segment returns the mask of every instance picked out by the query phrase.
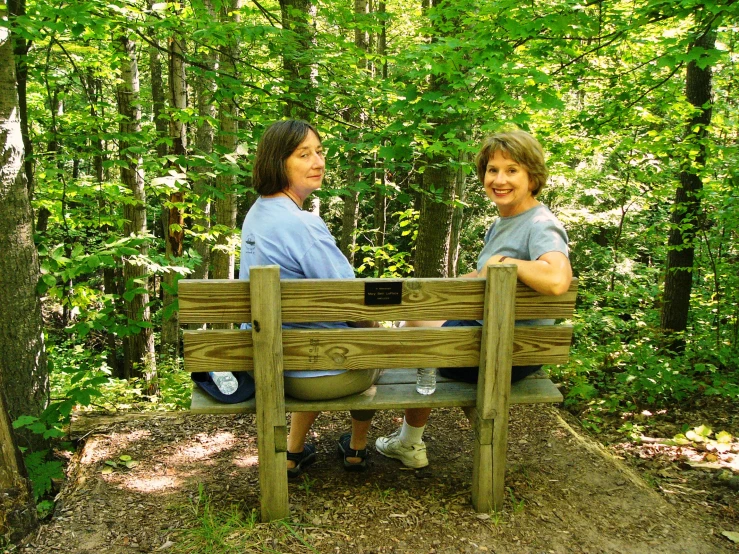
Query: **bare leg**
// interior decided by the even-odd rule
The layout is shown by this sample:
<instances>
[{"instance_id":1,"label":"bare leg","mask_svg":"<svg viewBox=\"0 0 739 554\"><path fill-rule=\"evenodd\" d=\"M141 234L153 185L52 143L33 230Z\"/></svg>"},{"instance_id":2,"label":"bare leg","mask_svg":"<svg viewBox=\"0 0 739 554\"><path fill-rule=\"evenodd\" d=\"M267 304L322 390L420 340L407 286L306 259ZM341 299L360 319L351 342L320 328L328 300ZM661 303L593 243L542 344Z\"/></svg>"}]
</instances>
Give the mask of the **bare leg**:
<instances>
[{"instance_id":1,"label":"bare leg","mask_svg":"<svg viewBox=\"0 0 739 554\"><path fill-rule=\"evenodd\" d=\"M405 422L412 427L424 427L426 424L430 416L431 410L430 408L410 408L405 410ZM406 321L401 323L401 327L441 327L446 321Z\"/></svg>"},{"instance_id":2,"label":"bare leg","mask_svg":"<svg viewBox=\"0 0 739 554\"><path fill-rule=\"evenodd\" d=\"M405 410L405 421L413 427L421 427L425 426L430 416L431 412L431 408L409 408Z\"/></svg>"},{"instance_id":3,"label":"bare leg","mask_svg":"<svg viewBox=\"0 0 739 554\"><path fill-rule=\"evenodd\" d=\"M299 453L303 451L307 434L311 426L320 412L293 412L291 415L291 422L287 442L288 452ZM295 462L288 460L287 465L288 469L295 467Z\"/></svg>"},{"instance_id":4,"label":"bare leg","mask_svg":"<svg viewBox=\"0 0 739 554\"><path fill-rule=\"evenodd\" d=\"M371 424L371 420L359 421L352 418L352 433L350 443L350 448L354 450L361 450L367 447L367 437ZM347 457L346 461L350 463L360 463L362 458L353 457Z\"/></svg>"}]
</instances>

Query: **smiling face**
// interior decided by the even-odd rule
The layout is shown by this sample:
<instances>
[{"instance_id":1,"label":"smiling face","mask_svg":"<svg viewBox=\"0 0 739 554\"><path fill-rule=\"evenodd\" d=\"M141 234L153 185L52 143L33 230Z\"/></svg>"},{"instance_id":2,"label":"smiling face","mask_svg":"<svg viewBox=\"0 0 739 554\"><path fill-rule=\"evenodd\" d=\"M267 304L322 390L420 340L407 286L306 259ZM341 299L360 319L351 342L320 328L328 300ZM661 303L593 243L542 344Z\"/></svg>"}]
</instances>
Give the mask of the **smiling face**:
<instances>
[{"instance_id":1,"label":"smiling face","mask_svg":"<svg viewBox=\"0 0 739 554\"><path fill-rule=\"evenodd\" d=\"M487 164L483 182L486 194L497 206L501 215L505 217L517 215L539 204L533 195L535 186L526 168L509 157L504 151L496 150L489 159Z\"/></svg>"},{"instance_id":2,"label":"smiling face","mask_svg":"<svg viewBox=\"0 0 739 554\"><path fill-rule=\"evenodd\" d=\"M311 193L321 187L325 166L325 162L322 143L313 131L309 131L305 138L285 161L285 170L289 184L288 189L303 201Z\"/></svg>"}]
</instances>

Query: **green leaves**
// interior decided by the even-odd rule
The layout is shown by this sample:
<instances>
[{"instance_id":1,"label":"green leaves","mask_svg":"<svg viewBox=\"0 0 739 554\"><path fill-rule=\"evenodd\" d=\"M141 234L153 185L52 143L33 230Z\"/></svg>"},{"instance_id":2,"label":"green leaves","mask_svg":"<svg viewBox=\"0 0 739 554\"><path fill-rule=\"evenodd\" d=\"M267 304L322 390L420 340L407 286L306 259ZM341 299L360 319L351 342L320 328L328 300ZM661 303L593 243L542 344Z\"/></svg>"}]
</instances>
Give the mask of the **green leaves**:
<instances>
[{"instance_id":1,"label":"green leaves","mask_svg":"<svg viewBox=\"0 0 739 554\"><path fill-rule=\"evenodd\" d=\"M139 462L128 455L124 454L124 455L119 456L117 460L106 460L100 472L104 475L112 474L116 470L124 469L129 470L133 469L139 465Z\"/></svg>"},{"instance_id":2,"label":"green leaves","mask_svg":"<svg viewBox=\"0 0 739 554\"><path fill-rule=\"evenodd\" d=\"M34 496L37 501L52 489L52 479L60 479L64 478L63 466L60 461L48 459L49 451L42 451L34 452L24 456L24 460L32 485Z\"/></svg>"}]
</instances>

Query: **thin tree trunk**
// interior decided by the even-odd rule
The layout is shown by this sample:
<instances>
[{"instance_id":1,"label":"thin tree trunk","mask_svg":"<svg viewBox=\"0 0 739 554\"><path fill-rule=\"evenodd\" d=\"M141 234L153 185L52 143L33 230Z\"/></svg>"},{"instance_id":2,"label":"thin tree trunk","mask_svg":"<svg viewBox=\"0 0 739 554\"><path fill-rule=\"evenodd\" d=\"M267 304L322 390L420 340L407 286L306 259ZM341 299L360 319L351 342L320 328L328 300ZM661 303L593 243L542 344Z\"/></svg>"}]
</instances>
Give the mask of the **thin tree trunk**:
<instances>
[{"instance_id":1,"label":"thin tree trunk","mask_svg":"<svg viewBox=\"0 0 739 554\"><path fill-rule=\"evenodd\" d=\"M183 39L175 31L169 40L169 98L172 111L169 121L170 155L184 160L187 152L187 143L186 126L179 116L187 107L186 82ZM179 353L179 323L177 311L170 309L175 300L177 273L167 270L162 277L163 299L163 312L161 338L161 356L166 357L177 357ZM164 208L163 218L166 222L164 230L167 261L171 264L177 264L177 259L182 257L184 237L184 216L179 206L183 203L185 198L182 184L178 184L179 189L170 195L169 202ZM168 164L169 169L182 174L183 169L176 160Z\"/></svg>"},{"instance_id":2,"label":"thin tree trunk","mask_svg":"<svg viewBox=\"0 0 739 554\"><path fill-rule=\"evenodd\" d=\"M207 175L211 168L204 164L195 168L196 176L193 183L193 194L197 209L193 219L193 228L196 232L194 243L194 248L201 257L201 263L194 270L190 278L199 279L208 278L210 262L210 244L207 238L211 229L211 202L209 188L214 184L212 179ZM211 122L217 118L217 111L214 100L216 91L215 81L206 74L199 74L195 79L195 91L199 122L196 133L196 152L206 159L212 155L215 135L214 128ZM212 72L218 70L218 60L215 54L215 50L206 44L199 58L203 67ZM211 0L204 0L203 7L205 16L215 21L216 15Z\"/></svg>"},{"instance_id":3,"label":"thin tree trunk","mask_svg":"<svg viewBox=\"0 0 739 554\"><path fill-rule=\"evenodd\" d=\"M700 192L702 188L701 173L706 161L705 139L712 114L712 70L710 66L700 67L694 60L688 64L686 76L686 97L695 108L694 114L687 122L687 136L685 142L691 145L690 151L696 153L684 161L675 198L669 235L664 297L661 319L662 329L672 332L681 332L686 330L689 316L696 234L701 225L701 215ZM711 30L702 34L691 46L690 50L707 51L715 48L716 32ZM671 340L670 348L679 352L684 346L684 339Z\"/></svg>"},{"instance_id":4,"label":"thin tree trunk","mask_svg":"<svg viewBox=\"0 0 739 554\"><path fill-rule=\"evenodd\" d=\"M93 168L96 182L101 186L105 181L104 158L104 147L101 128L96 127L93 136L91 137L93 149ZM113 267L104 267L103 272L103 291L108 295L112 296L116 314L119 313L121 292L119 288L120 280L120 270ZM113 375L120 378L123 368L119 362L119 345L116 333L106 329L104 332L107 351L106 361ZM100 119L96 109L97 104L102 96L102 81L90 72L88 76L88 81L93 100L90 109L90 115L96 121ZM110 205L105 195L101 194L98 199L99 212L108 214L117 208ZM100 231L106 236L111 232L111 226L106 224L101 227Z\"/></svg>"},{"instance_id":5,"label":"thin tree trunk","mask_svg":"<svg viewBox=\"0 0 739 554\"><path fill-rule=\"evenodd\" d=\"M379 186L375 189L374 210L375 246L379 247L383 247L385 242L387 223L387 196L386 192L387 178L387 172L383 169L381 173ZM382 67L382 80L386 81L388 77L388 63L385 57L387 46L386 19L384 16L386 12L386 3L382 1L378 3L378 13L381 17L381 30L378 38L377 49L377 53L380 58L384 60ZM377 264L376 269L378 277L382 277L385 269L385 260L381 258L376 261Z\"/></svg>"},{"instance_id":6,"label":"thin tree trunk","mask_svg":"<svg viewBox=\"0 0 739 554\"><path fill-rule=\"evenodd\" d=\"M141 112L139 104L139 79L135 45L127 36L122 35L117 38L121 51L121 80L118 86L118 104L121 121L119 126L122 137L119 143L120 156L124 163L121 167L121 180L131 192L133 201L124 205L124 232L126 236L143 237L147 236L146 211L146 197L142 161L138 154L133 153L128 150L132 145L129 137L134 137L141 132ZM131 298L126 298L126 314L129 321L129 327L140 324L138 332L124 337L124 378L143 377L148 381L153 380L156 369L154 354L154 342L150 322L148 275L146 266L136 262L135 258L125 257L123 271L126 293ZM145 258L148 253L147 243L143 242L138 248L141 257ZM136 288L143 288L144 292L132 293Z\"/></svg>"},{"instance_id":7,"label":"thin tree trunk","mask_svg":"<svg viewBox=\"0 0 739 554\"><path fill-rule=\"evenodd\" d=\"M216 184L219 195L214 204L216 223L220 228L216 244L211 254L212 264L212 277L218 279L230 279L234 278L235 255L230 243L236 227L236 218L237 204L234 189L236 182L233 174L219 174ZM220 130L217 141L223 152L234 153L238 143L238 107L232 95L221 100L219 116L220 122ZM239 56L240 46L236 38L232 37L230 42L224 49L224 54L220 61L220 65L227 74L238 75L237 61ZM241 7L241 0L231 0L231 4L222 8L221 16L225 22L230 18L238 24L240 20L238 14Z\"/></svg>"},{"instance_id":8,"label":"thin tree trunk","mask_svg":"<svg viewBox=\"0 0 739 554\"><path fill-rule=\"evenodd\" d=\"M357 151L352 147L349 152L350 157L349 168L346 172L346 188L344 196L344 208L342 218L342 230L339 242L340 249L350 263L354 265L356 241L356 235L360 210L360 196L359 191L356 187L358 173L356 169L357 165L363 162L352 162L351 155ZM370 52L370 42L368 33L362 29L361 21L368 13L371 8L369 0L354 0L354 11L357 22L354 33L354 43L358 50ZM346 114L347 120L364 128L365 120L362 113L356 109L349 109ZM364 68L359 68L359 71L371 71L371 67L368 61ZM351 141L352 145L356 142L358 138Z\"/></svg>"},{"instance_id":9,"label":"thin tree trunk","mask_svg":"<svg viewBox=\"0 0 739 554\"><path fill-rule=\"evenodd\" d=\"M29 198L33 198L34 188L33 155L33 144L30 138L28 121L27 96L28 67L25 59L29 48L29 42L21 37L13 36L16 71L16 79L20 122L24 148L24 168L26 183L29 193ZM26 0L9 0L7 3L9 15L13 17L25 16L26 12Z\"/></svg>"},{"instance_id":10,"label":"thin tree trunk","mask_svg":"<svg viewBox=\"0 0 739 554\"><path fill-rule=\"evenodd\" d=\"M454 278L458 272L458 263L463 216L463 208L459 205L453 207L450 235L449 257L447 267L447 275ZM456 173L454 199L463 202L466 194L465 188L466 184L463 168L466 158L465 154L460 154L460 163L457 168Z\"/></svg>"},{"instance_id":11,"label":"thin tree trunk","mask_svg":"<svg viewBox=\"0 0 739 554\"><path fill-rule=\"evenodd\" d=\"M346 189L343 196L342 229L339 239L339 248L352 266L354 266L356 241L356 233L358 225L359 209L359 193L355 186L357 177L356 172L352 166L346 172Z\"/></svg>"}]
</instances>

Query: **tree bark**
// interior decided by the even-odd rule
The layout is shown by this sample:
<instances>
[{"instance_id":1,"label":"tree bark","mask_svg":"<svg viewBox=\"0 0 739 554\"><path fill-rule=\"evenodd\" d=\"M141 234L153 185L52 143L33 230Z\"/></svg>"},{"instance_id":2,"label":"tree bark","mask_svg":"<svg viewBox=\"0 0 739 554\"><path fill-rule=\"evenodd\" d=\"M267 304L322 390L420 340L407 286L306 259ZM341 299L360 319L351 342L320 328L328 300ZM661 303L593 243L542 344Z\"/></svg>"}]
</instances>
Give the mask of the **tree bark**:
<instances>
[{"instance_id":1,"label":"tree bark","mask_svg":"<svg viewBox=\"0 0 739 554\"><path fill-rule=\"evenodd\" d=\"M29 45L28 41L15 35L13 39L16 69L16 77L20 122L24 148L24 169L26 177L26 183L29 193L29 198L33 198L34 185L33 156L33 144L30 139L28 121L27 96L28 66L25 59L28 52ZM7 3L9 15L13 17L24 16L26 12L26 0L9 0Z\"/></svg>"},{"instance_id":2,"label":"tree bark","mask_svg":"<svg viewBox=\"0 0 739 554\"><path fill-rule=\"evenodd\" d=\"M453 277L457 275L460 241L463 217L463 208L460 206L453 206L452 217L450 232L450 240L449 255L447 267L447 272L448 276ZM465 177L462 164L466 161L466 157L462 154L460 158L460 163L456 170L454 198L463 202L466 194L466 186Z\"/></svg>"},{"instance_id":3,"label":"tree bark","mask_svg":"<svg viewBox=\"0 0 739 554\"><path fill-rule=\"evenodd\" d=\"M457 174L453 163L457 159L443 152L439 154L426 157L426 166L423 176L423 192L419 217L419 227L415 253L414 268L416 277L445 277L449 276L450 244L453 215L453 201L455 197ZM449 23L444 20L444 2L434 2L423 0L422 7L427 14L433 7L436 14L432 24L435 34L428 38L433 42L443 32L436 30L440 25ZM429 118L431 122L428 140L431 145L443 139L440 130L450 125L446 115L436 115ZM444 77L431 75L429 79L429 91L443 91L446 82Z\"/></svg>"},{"instance_id":4,"label":"tree bark","mask_svg":"<svg viewBox=\"0 0 739 554\"><path fill-rule=\"evenodd\" d=\"M455 185L455 173L451 167L450 160L443 157L434 157L428 160L428 164L423 175L423 187L424 193L422 197L414 267L416 277L448 277L448 263L450 248L450 238L453 210L451 203L454 195Z\"/></svg>"},{"instance_id":5,"label":"tree bark","mask_svg":"<svg viewBox=\"0 0 739 554\"><path fill-rule=\"evenodd\" d=\"M681 332L686 330L689 316L696 234L702 224L701 215L700 192L702 188L701 173L706 163L706 152L705 139L712 114L712 68L708 66L702 68L693 60L688 65L686 75L686 97L696 110L687 122L685 143L690 146L683 149L687 157L683 162L673 207L669 237L663 305L661 317L662 328L669 332ZM699 49L707 51L715 48L716 32L712 29L701 34L690 47L691 51ZM679 352L684 346L684 339L677 338L670 341L670 348Z\"/></svg>"},{"instance_id":6,"label":"tree bark","mask_svg":"<svg viewBox=\"0 0 739 554\"><path fill-rule=\"evenodd\" d=\"M236 228L236 220L237 204L234 188L236 183L234 175L221 173L217 176L216 185L219 194L214 204L216 224L219 230L215 246L211 254L212 264L212 277L218 279L234 279L235 254L231 245L231 239ZM220 129L217 140L222 152L231 154L235 152L238 144L238 106L232 93L221 100L219 115ZM236 76L238 72L237 61L239 56L240 46L236 37L232 37L229 43L224 49L224 54L221 58L220 65L226 73ZM241 0L231 0L231 3L222 8L221 16L225 22L230 18L237 24L241 21L238 14L241 7Z\"/></svg>"},{"instance_id":7,"label":"tree bark","mask_svg":"<svg viewBox=\"0 0 739 554\"><path fill-rule=\"evenodd\" d=\"M380 184L375 189L374 208L375 246L379 247L383 247L385 243L387 224L387 196L386 192L387 178L387 172L381 169ZM384 60L381 71L382 81L388 80L388 63L385 57L387 46L387 24L385 16L386 12L386 3L382 1L378 3L377 13L381 15L381 29L377 43L377 53L380 58ZM385 260L382 258L377 259L376 273L378 277L383 277L385 266Z\"/></svg>"},{"instance_id":8,"label":"tree bark","mask_svg":"<svg viewBox=\"0 0 739 554\"><path fill-rule=\"evenodd\" d=\"M283 29L292 35L294 39L288 41L288 45L283 51L283 66L286 76L287 100L284 110L285 117L309 120L315 110L315 95L313 89L312 67L310 61L310 53L313 43L313 33L310 23L310 19L315 9L310 0L280 0L282 23Z\"/></svg>"},{"instance_id":9,"label":"tree bark","mask_svg":"<svg viewBox=\"0 0 739 554\"><path fill-rule=\"evenodd\" d=\"M115 267L104 267L103 272L103 289L106 294L111 295L116 314L122 312L120 300L122 296L120 289L121 270L117 263ZM93 149L93 165L95 180L101 187L106 177L104 166L105 155L102 137L104 132L101 127L96 127L91 138ZM119 342L117 334L107 329L104 331L107 350L106 361L113 375L119 378L122 374L122 368L119 358ZM92 97L90 112L91 117L100 120L96 107L102 98L103 92L102 80L94 75L92 71L88 75L88 82ZM118 208L111 205L106 196L102 195L98 199L98 206L101 213L109 214ZM107 237L111 231L111 226L106 224L101 227L100 231Z\"/></svg>"},{"instance_id":10,"label":"tree bark","mask_svg":"<svg viewBox=\"0 0 739 554\"><path fill-rule=\"evenodd\" d=\"M130 152L131 142L141 131L141 112L139 102L139 79L135 45L126 35L120 35L117 40L121 51L121 78L117 91L119 112L121 116L119 128L122 137L119 143L120 159L125 163L121 167L121 180L132 193L132 201L124 206L124 232L126 236L143 237L147 236L146 201L142 161L138 154ZM124 260L123 273L126 293L142 286L144 292L133 294L131 298L126 300L126 311L129 327L139 326L138 332L130 334L124 338L124 363L123 378L144 377L148 380L153 379L156 367L154 356L154 342L150 322L148 274L146 265L135 257L127 256ZM148 255L148 244L144 242L137 248L142 259Z\"/></svg>"},{"instance_id":11,"label":"tree bark","mask_svg":"<svg viewBox=\"0 0 739 554\"><path fill-rule=\"evenodd\" d=\"M8 28L0 28L0 294L3 300L0 304L0 382L5 383L3 390L6 396L8 417L13 420L22 415L39 416L46 406L49 398L49 381L43 338L43 325L40 300L37 293L37 286L40 276L39 260L33 237L32 212L24 167L24 150L18 106L12 40ZM44 448L45 442L42 437L22 430L16 436L21 445L35 450Z\"/></svg>"},{"instance_id":12,"label":"tree bark","mask_svg":"<svg viewBox=\"0 0 739 554\"><path fill-rule=\"evenodd\" d=\"M184 159L187 153L187 143L186 126L179 116L187 108L186 79L184 57L184 41L174 30L169 39L169 69L168 76L170 105L172 109L169 119L170 154L177 159ZM176 265L183 254L184 232L184 216L179 206L185 201L184 184L177 183L178 189L170 195L169 202L164 206L162 217L165 223L164 233L166 249L165 254L169 264ZM169 314L162 317L161 344L161 356L166 357L177 357L179 353L179 322L177 312L170 309L175 300L177 273L167 270L162 277L163 299L163 312ZM168 169L182 174L185 170L178 161L170 161L167 165Z\"/></svg>"},{"instance_id":13,"label":"tree bark","mask_svg":"<svg viewBox=\"0 0 739 554\"><path fill-rule=\"evenodd\" d=\"M197 279L205 279L209 277L210 255L210 243L208 239L211 228L211 201L208 189L214 184L212 179L206 175L210 169L204 160L202 165L198 165L195 169L196 176L193 181L193 193L197 211L193 218L193 229L197 233L194 242L194 248L201 257L201 263L194 270L190 278ZM196 132L195 145L196 152L204 159L212 156L215 133L212 123L217 117L217 109L214 101L216 90L215 80L211 78L206 74L197 74L194 84L199 122ZM198 58L202 60L201 64L210 72L216 71L219 66L215 51L207 43ZM204 16L216 21L216 13L210 0L204 0L202 8L204 12Z\"/></svg>"},{"instance_id":14,"label":"tree bark","mask_svg":"<svg viewBox=\"0 0 739 554\"><path fill-rule=\"evenodd\" d=\"M11 543L17 542L27 535L38 526L36 506L21 454L17 446L11 420L8 416L3 392L5 388L0 374L0 537L8 537Z\"/></svg>"},{"instance_id":15,"label":"tree bark","mask_svg":"<svg viewBox=\"0 0 739 554\"><path fill-rule=\"evenodd\" d=\"M356 166L365 163L359 160L352 162L351 155L357 153L354 145L360 137L350 139L349 158L349 168L346 172L346 185L344 195L344 208L342 218L342 231L339 240L339 248L348 260L350 264L354 265L355 256L356 240L360 210L360 192L356 187L358 180L358 173ZM356 21L356 25L354 33L354 43L358 50L370 53L371 49L370 35L362 29L362 22L371 12L371 3L367 0L354 0L354 10ZM365 114L359 108L351 108L346 111L345 119L364 129L366 124ZM368 60L363 68L359 67L359 72L364 71L371 74L374 67ZM358 76L361 80L364 75Z\"/></svg>"}]
</instances>

